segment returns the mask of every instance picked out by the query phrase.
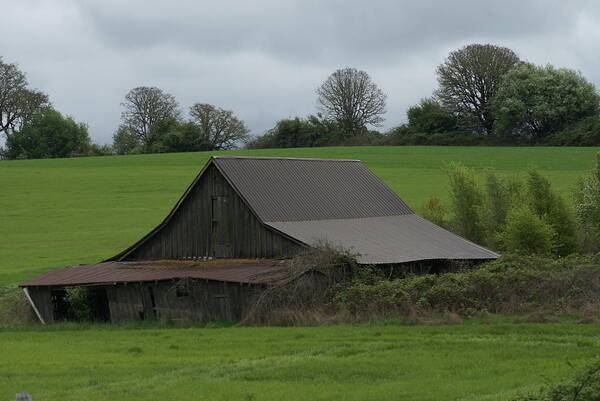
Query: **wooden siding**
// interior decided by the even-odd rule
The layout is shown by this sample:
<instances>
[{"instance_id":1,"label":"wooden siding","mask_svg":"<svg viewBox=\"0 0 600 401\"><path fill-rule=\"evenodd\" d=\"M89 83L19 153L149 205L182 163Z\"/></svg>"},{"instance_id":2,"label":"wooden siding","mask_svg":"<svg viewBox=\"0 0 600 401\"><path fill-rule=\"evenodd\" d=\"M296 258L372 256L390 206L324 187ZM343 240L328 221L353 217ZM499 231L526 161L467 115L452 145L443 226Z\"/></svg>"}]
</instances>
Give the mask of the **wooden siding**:
<instances>
[{"instance_id":1,"label":"wooden siding","mask_svg":"<svg viewBox=\"0 0 600 401\"><path fill-rule=\"evenodd\" d=\"M45 323L51 323L54 321L53 304L51 296L51 287L28 287L28 291L32 301L35 305L43 319Z\"/></svg>"},{"instance_id":2,"label":"wooden siding","mask_svg":"<svg viewBox=\"0 0 600 401\"><path fill-rule=\"evenodd\" d=\"M218 258L269 258L290 256L298 250L299 245L295 242L262 224L251 211L214 165L210 165L186 199L174 213L169 222L127 255L123 260L176 259L213 257Z\"/></svg>"},{"instance_id":3,"label":"wooden siding","mask_svg":"<svg viewBox=\"0 0 600 401\"><path fill-rule=\"evenodd\" d=\"M175 320L187 320L200 321L223 320L238 321L242 319L248 311L262 287L254 285L204 280L181 280L175 281L112 286L106 287L109 302L111 322L120 322L144 319Z\"/></svg>"}]
</instances>

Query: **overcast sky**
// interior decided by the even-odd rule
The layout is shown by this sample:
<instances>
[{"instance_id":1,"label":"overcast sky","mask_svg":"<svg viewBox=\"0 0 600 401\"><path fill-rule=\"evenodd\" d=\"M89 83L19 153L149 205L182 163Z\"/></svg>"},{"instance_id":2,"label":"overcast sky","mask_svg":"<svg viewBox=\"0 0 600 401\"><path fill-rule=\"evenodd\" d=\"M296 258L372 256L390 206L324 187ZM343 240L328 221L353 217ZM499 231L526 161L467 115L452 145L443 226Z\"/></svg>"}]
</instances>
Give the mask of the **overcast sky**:
<instances>
[{"instance_id":1,"label":"overcast sky","mask_svg":"<svg viewBox=\"0 0 600 401\"><path fill-rule=\"evenodd\" d=\"M389 97L384 130L404 122L406 108L431 94L436 85L435 69L450 51L470 43L490 43L511 47L522 59L539 64L548 63L577 70L600 87L600 2L586 1L517 0L487 1L476 0L430 1L334 1L318 0L212 1L54 0L50 1L0 0L3 18L0 27L0 55L6 62L17 63L27 75L31 86L46 92L58 110L88 124L92 138L99 143L109 143L120 118L122 98L132 88L138 86L156 86L174 95L185 112L193 102L210 103L233 111L246 122L253 134L260 134L282 118L307 115L316 111L315 90L335 69L348 66L365 70Z\"/></svg>"}]
</instances>

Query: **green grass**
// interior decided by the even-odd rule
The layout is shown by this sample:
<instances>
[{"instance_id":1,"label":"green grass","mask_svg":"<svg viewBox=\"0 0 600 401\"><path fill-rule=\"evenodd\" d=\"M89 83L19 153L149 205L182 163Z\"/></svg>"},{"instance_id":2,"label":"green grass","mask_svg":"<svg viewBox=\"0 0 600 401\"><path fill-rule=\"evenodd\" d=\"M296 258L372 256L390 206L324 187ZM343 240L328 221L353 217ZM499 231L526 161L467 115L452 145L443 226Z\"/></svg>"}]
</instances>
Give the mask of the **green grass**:
<instances>
[{"instance_id":1,"label":"green grass","mask_svg":"<svg viewBox=\"0 0 600 401\"><path fill-rule=\"evenodd\" d=\"M0 162L0 286L25 280L50 269L66 265L94 262L112 256L133 243L161 221L212 153L166 154ZM459 161L478 170L493 168L500 174L521 174L529 168L539 168L565 197L569 197L574 181L593 165L594 155L600 148L424 147L334 147L328 148L220 152L224 154L360 159L415 209L431 194L447 200L447 180L443 170L444 162Z\"/></svg>"},{"instance_id":2,"label":"green grass","mask_svg":"<svg viewBox=\"0 0 600 401\"><path fill-rule=\"evenodd\" d=\"M68 326L55 329L0 330L2 353L0 368L0 400L13 400L16 392L25 390L33 395L34 400L55 401L82 400L204 400L334 400L379 401L508 400L517 393L535 390L545 381L568 377L600 355L599 325L468 323L458 326L350 325L294 328L130 329L116 330L101 326L83 330Z\"/></svg>"},{"instance_id":3,"label":"green grass","mask_svg":"<svg viewBox=\"0 0 600 401\"><path fill-rule=\"evenodd\" d=\"M12 400L16 392L25 390L33 394L35 400L336 400L463 400L509 400L516 392L534 390L545 381L573 374L571 365L581 367L600 355L600 325L546 324L512 324L508 317L490 321L469 322L459 326L344 325L323 327L269 328L158 329L139 324L131 326L93 326L73 325L0 327L0 400ZM114 254L131 244L160 222L212 153L190 153L73 159L0 162L0 286L22 281L49 269L72 264L94 262ZM600 149L584 148L345 147L333 148L227 152L250 155L360 159L416 209L430 194L448 199L443 163L457 160L481 171L492 167L502 174L521 174L531 167L541 170L564 196L569 197L574 181L593 165L593 155Z\"/></svg>"}]
</instances>

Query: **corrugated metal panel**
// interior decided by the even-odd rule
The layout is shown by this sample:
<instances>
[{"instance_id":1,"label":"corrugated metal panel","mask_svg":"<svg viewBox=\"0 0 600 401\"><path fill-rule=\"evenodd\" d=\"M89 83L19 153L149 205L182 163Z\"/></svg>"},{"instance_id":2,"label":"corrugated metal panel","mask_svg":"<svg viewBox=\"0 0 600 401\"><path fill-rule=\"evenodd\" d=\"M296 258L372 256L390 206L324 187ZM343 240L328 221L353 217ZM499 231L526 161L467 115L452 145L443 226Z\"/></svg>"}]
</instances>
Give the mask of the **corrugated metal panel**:
<instances>
[{"instance_id":1,"label":"corrugated metal panel","mask_svg":"<svg viewBox=\"0 0 600 401\"><path fill-rule=\"evenodd\" d=\"M411 210L394 192L357 160L263 158L257 157L248 157L225 156L212 158L216 164L263 222L276 221L289 221L356 218L410 214Z\"/></svg>"},{"instance_id":2,"label":"corrugated metal panel","mask_svg":"<svg viewBox=\"0 0 600 401\"><path fill-rule=\"evenodd\" d=\"M60 286L136 282L189 278L203 279L242 283L278 283L284 281L288 276L287 266L284 261L276 260L218 260L209 262L187 261L119 262L104 262L96 264L75 266L51 271L19 285L22 287L35 286Z\"/></svg>"},{"instance_id":3,"label":"corrugated metal panel","mask_svg":"<svg viewBox=\"0 0 600 401\"><path fill-rule=\"evenodd\" d=\"M446 259L454 260L471 259L496 259L499 255L452 233L414 214L408 215L351 219L323 220L284 222L272 222L267 224L312 246L322 240L351 250L359 254L358 262L366 264L402 263L423 260Z\"/></svg>"}]
</instances>

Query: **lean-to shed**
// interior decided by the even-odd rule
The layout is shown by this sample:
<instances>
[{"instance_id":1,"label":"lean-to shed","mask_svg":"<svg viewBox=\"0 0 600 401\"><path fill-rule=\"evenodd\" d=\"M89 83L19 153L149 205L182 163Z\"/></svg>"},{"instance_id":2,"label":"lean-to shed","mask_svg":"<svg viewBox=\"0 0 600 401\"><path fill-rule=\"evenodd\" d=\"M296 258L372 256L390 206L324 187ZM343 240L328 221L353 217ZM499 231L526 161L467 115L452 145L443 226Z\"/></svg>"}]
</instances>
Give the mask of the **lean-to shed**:
<instances>
[{"instance_id":1,"label":"lean-to shed","mask_svg":"<svg viewBox=\"0 0 600 401\"><path fill-rule=\"evenodd\" d=\"M418 216L388 187L358 160L307 159L220 156L210 159L163 222L131 247L102 263L67 268L51 272L22 284L41 320L46 321L62 318L59 306L63 302L65 288L85 285L98 289L97 301L104 311L102 318L115 321L152 316L240 319L258 289L285 280L280 259L290 257L303 248L326 242L349 249L358 255L358 263L384 265L434 261L495 259L497 254L452 233ZM189 283L205 283L202 290ZM181 301L193 293L194 301ZM232 285L240 290L235 294L231 293ZM182 279L188 289L181 291ZM223 275L227 270L230 274L226 280Z\"/></svg>"}]
</instances>

